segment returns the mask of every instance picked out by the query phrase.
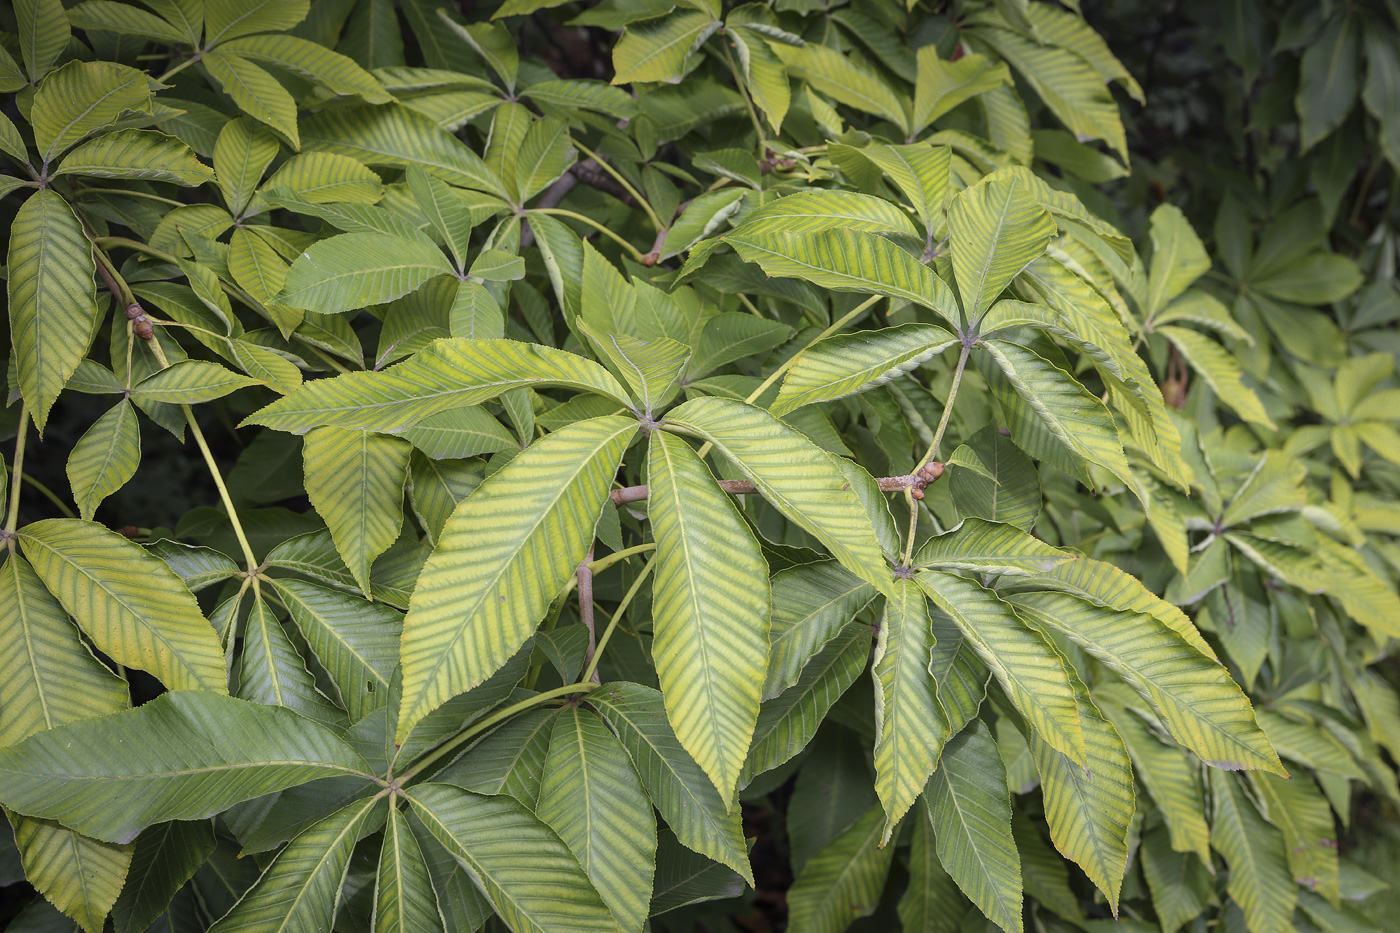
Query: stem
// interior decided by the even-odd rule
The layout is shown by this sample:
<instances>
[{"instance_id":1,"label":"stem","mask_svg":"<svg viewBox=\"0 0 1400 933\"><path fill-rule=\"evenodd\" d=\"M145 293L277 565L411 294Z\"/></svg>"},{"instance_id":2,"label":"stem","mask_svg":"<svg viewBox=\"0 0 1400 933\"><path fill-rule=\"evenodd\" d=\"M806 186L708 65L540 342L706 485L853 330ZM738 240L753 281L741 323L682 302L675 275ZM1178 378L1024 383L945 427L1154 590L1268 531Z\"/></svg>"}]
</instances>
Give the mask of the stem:
<instances>
[{"instance_id":1,"label":"stem","mask_svg":"<svg viewBox=\"0 0 1400 933\"><path fill-rule=\"evenodd\" d=\"M576 140L572 144L578 149L594 160L597 165L614 178L623 189L634 198L649 216L656 230L662 229L665 225L647 200L620 173L595 152Z\"/></svg>"},{"instance_id":2,"label":"stem","mask_svg":"<svg viewBox=\"0 0 1400 933\"><path fill-rule=\"evenodd\" d=\"M579 682L550 690L525 699L475 723L442 744L418 760L412 767L397 778L398 784L403 784L415 777L436 762L475 737L501 722L542 703L571 694L588 693L599 685L589 682Z\"/></svg>"},{"instance_id":3,"label":"stem","mask_svg":"<svg viewBox=\"0 0 1400 933\"><path fill-rule=\"evenodd\" d=\"M653 543L634 546L611 554L587 563L594 576L617 563L634 556L654 550L657 546Z\"/></svg>"},{"instance_id":4,"label":"stem","mask_svg":"<svg viewBox=\"0 0 1400 933\"><path fill-rule=\"evenodd\" d=\"M623 238L605 226L588 217L568 210L556 208L536 208L528 210L528 213L544 214L567 217L587 225L604 234L625 248L638 263L642 263L644 256L638 249Z\"/></svg>"},{"instance_id":5,"label":"stem","mask_svg":"<svg viewBox=\"0 0 1400 933\"><path fill-rule=\"evenodd\" d=\"M238 516L216 461L190 406L182 403L180 406L194 439L202 454L229 518L233 529L241 548L250 574L256 574L259 565ZM152 338L149 344L161 368L166 369L170 365L157 339Z\"/></svg>"},{"instance_id":6,"label":"stem","mask_svg":"<svg viewBox=\"0 0 1400 933\"><path fill-rule=\"evenodd\" d=\"M919 474L926 465L935 459L949 423L954 404L971 351L971 344L964 342L957 362L948 396L931 444L916 466L914 473ZM905 545L901 558L901 566L908 567L912 556L918 521L918 503L910 490L906 490L906 495L910 508L909 526Z\"/></svg>"},{"instance_id":7,"label":"stem","mask_svg":"<svg viewBox=\"0 0 1400 933\"><path fill-rule=\"evenodd\" d=\"M97 246L105 250L115 247L125 247L168 263L177 263L176 256L137 240L116 236L100 236L91 238Z\"/></svg>"},{"instance_id":8,"label":"stem","mask_svg":"<svg viewBox=\"0 0 1400 933\"><path fill-rule=\"evenodd\" d=\"M589 632L585 660L590 665L596 650L595 611L593 595L593 570L590 566L593 552L591 547L587 554L577 567L576 573L580 619ZM592 677L583 679L598 682L596 672Z\"/></svg>"},{"instance_id":9,"label":"stem","mask_svg":"<svg viewBox=\"0 0 1400 933\"><path fill-rule=\"evenodd\" d=\"M53 503L67 518L74 518L78 517L66 503L60 497L44 484L28 474L23 474L23 480Z\"/></svg>"},{"instance_id":10,"label":"stem","mask_svg":"<svg viewBox=\"0 0 1400 933\"><path fill-rule=\"evenodd\" d=\"M115 188L93 187L85 187L75 192L74 197L89 194L109 194L127 196L146 199L172 206L184 206L184 202L140 191Z\"/></svg>"},{"instance_id":11,"label":"stem","mask_svg":"<svg viewBox=\"0 0 1400 933\"><path fill-rule=\"evenodd\" d=\"M754 315L760 317L765 317L762 313L752 302L749 298L741 293L736 293L736 296L743 305Z\"/></svg>"},{"instance_id":12,"label":"stem","mask_svg":"<svg viewBox=\"0 0 1400 933\"><path fill-rule=\"evenodd\" d=\"M20 412L18 430L12 467L10 499L4 527L5 535L8 541L16 529L18 516L20 492L29 421L27 406L22 402Z\"/></svg>"},{"instance_id":13,"label":"stem","mask_svg":"<svg viewBox=\"0 0 1400 933\"><path fill-rule=\"evenodd\" d=\"M614 612L581 679L586 682L592 681L596 674L598 664L603 652L613 633L619 621L634 598L639 591L642 584L655 566L655 559L648 561L630 587Z\"/></svg>"},{"instance_id":14,"label":"stem","mask_svg":"<svg viewBox=\"0 0 1400 933\"><path fill-rule=\"evenodd\" d=\"M737 67L729 48L728 44L721 40L720 44L723 51L727 65L745 103L751 120L755 129L760 149L760 158L764 157L764 151L766 147L766 138L760 118L754 105L745 82Z\"/></svg>"},{"instance_id":15,"label":"stem","mask_svg":"<svg viewBox=\"0 0 1400 933\"><path fill-rule=\"evenodd\" d=\"M855 320L885 296L875 295L863 302L813 338L802 350L808 349L817 342L836 333L844 327ZM794 365L801 350L783 363L752 392L745 401L751 404L758 398Z\"/></svg>"},{"instance_id":16,"label":"stem","mask_svg":"<svg viewBox=\"0 0 1400 933\"><path fill-rule=\"evenodd\" d=\"M202 57L197 50L194 55L173 66L160 76L157 80L163 82L177 74L192 65Z\"/></svg>"}]
</instances>

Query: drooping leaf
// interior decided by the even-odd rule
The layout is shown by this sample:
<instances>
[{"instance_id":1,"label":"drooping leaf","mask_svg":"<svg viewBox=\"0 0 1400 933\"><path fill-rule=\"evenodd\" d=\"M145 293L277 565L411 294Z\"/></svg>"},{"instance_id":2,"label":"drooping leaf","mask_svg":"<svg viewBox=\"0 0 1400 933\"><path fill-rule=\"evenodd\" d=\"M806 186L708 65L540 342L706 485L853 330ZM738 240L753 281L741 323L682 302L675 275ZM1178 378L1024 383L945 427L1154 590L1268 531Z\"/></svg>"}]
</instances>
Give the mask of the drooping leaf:
<instances>
[{"instance_id":1,"label":"drooping leaf","mask_svg":"<svg viewBox=\"0 0 1400 933\"><path fill-rule=\"evenodd\" d=\"M20 389L31 416L42 433L54 401L87 352L98 314L94 282L95 266L90 245L76 216L60 195L50 190L39 190L32 195L17 211L10 230L7 281L11 340Z\"/></svg>"},{"instance_id":2,"label":"drooping leaf","mask_svg":"<svg viewBox=\"0 0 1400 933\"><path fill-rule=\"evenodd\" d=\"M215 49L205 53L202 62L215 80L245 114L268 126L289 142L295 150L301 147L297 123L297 109L295 101L283 86L266 70L243 56Z\"/></svg>"},{"instance_id":3,"label":"drooping leaf","mask_svg":"<svg viewBox=\"0 0 1400 933\"><path fill-rule=\"evenodd\" d=\"M243 630L243 647L240 662L238 695L244 699L269 705L285 706L315 721L333 728L345 725L345 715L316 689L315 680L284 629L264 600L258 597L253 603Z\"/></svg>"},{"instance_id":4,"label":"drooping leaf","mask_svg":"<svg viewBox=\"0 0 1400 933\"><path fill-rule=\"evenodd\" d=\"M302 434L318 425L398 433L437 413L472 406L517 387L557 385L601 394L628 405L626 393L614 377L599 365L583 357L539 345L511 341L455 338L438 340L403 363L383 373L351 373L307 385L250 416L247 422Z\"/></svg>"},{"instance_id":5,"label":"drooping leaf","mask_svg":"<svg viewBox=\"0 0 1400 933\"><path fill-rule=\"evenodd\" d=\"M214 362L189 359L179 361L145 378L132 388L132 397L142 401L175 404L196 404L220 398L240 388L258 384L259 380L236 374Z\"/></svg>"},{"instance_id":6,"label":"drooping leaf","mask_svg":"<svg viewBox=\"0 0 1400 933\"><path fill-rule=\"evenodd\" d=\"M95 422L74 446L67 463L67 473L81 517L89 520L102 501L125 485L135 473L140 461L140 437L134 407L124 399Z\"/></svg>"},{"instance_id":7,"label":"drooping leaf","mask_svg":"<svg viewBox=\"0 0 1400 933\"><path fill-rule=\"evenodd\" d=\"M1287 865L1283 838L1279 831L1265 821L1245 795L1238 777L1212 769L1209 774L1212 803L1212 829L1211 844L1224 858L1230 869L1228 890L1233 899L1243 910L1248 927L1261 933L1275 933L1293 928L1292 918L1299 893Z\"/></svg>"},{"instance_id":8,"label":"drooping leaf","mask_svg":"<svg viewBox=\"0 0 1400 933\"><path fill-rule=\"evenodd\" d=\"M411 933L417 931L435 933L444 929L444 922L423 852L409 826L407 817L393 804L389 807L379 859L373 919L375 933Z\"/></svg>"},{"instance_id":9,"label":"drooping leaf","mask_svg":"<svg viewBox=\"0 0 1400 933\"><path fill-rule=\"evenodd\" d=\"M875 687L875 787L885 809L886 820L881 843L888 844L895 827L927 783L950 736L929 670L933 641L924 591L908 577L896 580L894 595L887 598L870 668Z\"/></svg>"},{"instance_id":10,"label":"drooping leaf","mask_svg":"<svg viewBox=\"0 0 1400 933\"><path fill-rule=\"evenodd\" d=\"M138 933L145 930L167 906L180 888L188 881L215 850L216 840L210 823L171 821L151 827L140 835L135 843L131 866L120 896L112 911L116 933Z\"/></svg>"},{"instance_id":11,"label":"drooping leaf","mask_svg":"<svg viewBox=\"0 0 1400 933\"><path fill-rule=\"evenodd\" d=\"M791 520L821 540L848 570L885 592L891 589L890 577L868 514L843 472L816 445L763 410L731 400L712 397L692 399L668 413L665 426L690 432L714 444L754 483L764 497Z\"/></svg>"},{"instance_id":12,"label":"drooping leaf","mask_svg":"<svg viewBox=\"0 0 1400 933\"><path fill-rule=\"evenodd\" d=\"M172 690L197 689L227 694L224 654L217 637L190 592L169 567L123 536L94 523L75 519L49 519L27 525L20 533L20 544L38 576L99 649L121 664L150 672Z\"/></svg>"},{"instance_id":13,"label":"drooping leaf","mask_svg":"<svg viewBox=\"0 0 1400 933\"><path fill-rule=\"evenodd\" d=\"M915 577L936 606L951 617L982 660L989 667L1019 712L1057 753L1083 766L1086 760L1086 740L1080 723L1081 713L1063 659L1045 639L1019 619L1008 605L992 592L965 578L938 571L924 570Z\"/></svg>"},{"instance_id":14,"label":"drooping leaf","mask_svg":"<svg viewBox=\"0 0 1400 933\"><path fill-rule=\"evenodd\" d=\"M727 801L719 796L709 778L682 747L671 728L660 692L637 683L607 684L589 694L589 701L609 723L627 750L650 798L683 845L733 869L752 884L752 875L740 825L739 810L730 808Z\"/></svg>"},{"instance_id":15,"label":"drooping leaf","mask_svg":"<svg viewBox=\"0 0 1400 933\"><path fill-rule=\"evenodd\" d=\"M407 480L411 444L400 438L367 432L335 428L320 428L307 433L303 450L305 487L312 504L326 522L338 550L363 592L370 592L370 565L398 539L402 522L404 489Z\"/></svg>"},{"instance_id":16,"label":"drooping leaf","mask_svg":"<svg viewBox=\"0 0 1400 933\"><path fill-rule=\"evenodd\" d=\"M1152 704L1175 739L1214 767L1262 769L1282 774L1282 768L1267 739L1254 720L1251 704L1220 663L1204 656L1152 616L1113 611L1069 594L1042 592L1012 595L1009 600L1029 617L1069 639L1112 668Z\"/></svg>"},{"instance_id":17,"label":"drooping leaf","mask_svg":"<svg viewBox=\"0 0 1400 933\"><path fill-rule=\"evenodd\" d=\"M390 682L396 664L403 618L397 611L378 602L368 603L354 596L313 583L295 579L276 579L274 585L292 620L339 692L339 700L355 722L389 702Z\"/></svg>"},{"instance_id":18,"label":"drooping leaf","mask_svg":"<svg viewBox=\"0 0 1400 933\"><path fill-rule=\"evenodd\" d=\"M804 865L787 896L790 913L790 929L807 933L841 933L856 919L873 913L878 905L894 853L894 846L879 846L884 813L878 805L865 812L856 822L830 842Z\"/></svg>"},{"instance_id":19,"label":"drooping leaf","mask_svg":"<svg viewBox=\"0 0 1400 933\"><path fill-rule=\"evenodd\" d=\"M803 751L814 737L821 723L831 708L850 687L865 667L870 655L870 632L861 623L850 623L807 663L796 683L777 697L767 701L762 705L740 782L745 787L757 776L781 766Z\"/></svg>"},{"instance_id":20,"label":"drooping leaf","mask_svg":"<svg viewBox=\"0 0 1400 933\"><path fill-rule=\"evenodd\" d=\"M935 325L907 324L890 329L833 336L813 344L801 353L784 378L780 391L770 409L780 417L804 405L834 400L871 389L890 381L914 369L955 343L956 339L951 333Z\"/></svg>"},{"instance_id":21,"label":"drooping leaf","mask_svg":"<svg viewBox=\"0 0 1400 933\"><path fill-rule=\"evenodd\" d=\"M564 710L555 718L538 801L534 811L568 845L623 930L640 930L646 919L651 898L656 849L656 831L651 806L626 750L600 717L588 710Z\"/></svg>"},{"instance_id":22,"label":"drooping leaf","mask_svg":"<svg viewBox=\"0 0 1400 933\"><path fill-rule=\"evenodd\" d=\"M1022 929L1022 887L1020 861L1012 834L1010 798L1005 769L991 732L981 720L974 720L970 726L948 741L928 786L928 819L936 835L938 859L957 884L988 918L1009 932Z\"/></svg>"},{"instance_id":23,"label":"drooping leaf","mask_svg":"<svg viewBox=\"0 0 1400 933\"><path fill-rule=\"evenodd\" d=\"M724 799L732 796L757 721L762 683L765 676L770 604L767 566L757 543L735 507L685 441L660 431L652 435L648 454L649 514L657 541L656 566L652 603L655 633L653 654L668 715L679 741L707 773Z\"/></svg>"},{"instance_id":24,"label":"drooping leaf","mask_svg":"<svg viewBox=\"0 0 1400 933\"><path fill-rule=\"evenodd\" d=\"M594 525L623 453L636 430L636 421L621 417L607 417L578 422L540 440L487 480L453 513L420 576L405 623L402 650L404 674L403 701L399 717L398 738L401 742L418 720L451 697L481 683L521 646L588 550Z\"/></svg>"},{"instance_id":25,"label":"drooping leaf","mask_svg":"<svg viewBox=\"0 0 1400 933\"><path fill-rule=\"evenodd\" d=\"M323 314L338 313L390 301L417 289L434 276L453 272L447 260L437 248L421 241L370 233L347 233L312 245L289 269L283 291L276 299L282 303Z\"/></svg>"},{"instance_id":26,"label":"drooping leaf","mask_svg":"<svg viewBox=\"0 0 1400 933\"><path fill-rule=\"evenodd\" d=\"M378 798L365 798L351 804L319 821L301 833L288 844L232 909L209 929L215 933L264 930L311 931L331 927L352 854L362 828L370 821L375 810L386 807Z\"/></svg>"},{"instance_id":27,"label":"drooping leaf","mask_svg":"<svg viewBox=\"0 0 1400 933\"><path fill-rule=\"evenodd\" d=\"M795 684L810 660L853 619L875 596L875 588L830 561L791 567L772 577L772 608L768 670L762 696L763 701L773 699Z\"/></svg>"},{"instance_id":28,"label":"drooping leaf","mask_svg":"<svg viewBox=\"0 0 1400 933\"><path fill-rule=\"evenodd\" d=\"M172 691L136 709L79 721L42 733L0 751L0 803L17 812L54 819L97 839L121 843L131 841L147 826L159 821L203 819L238 802L323 777L368 775L365 760L335 734L286 709L255 704L202 691Z\"/></svg>"},{"instance_id":29,"label":"drooping leaf","mask_svg":"<svg viewBox=\"0 0 1400 933\"><path fill-rule=\"evenodd\" d=\"M722 23L710 15L694 10L677 10L669 14L630 26L613 50L614 84L661 81L675 83L683 76L687 59L706 39L721 27Z\"/></svg>"},{"instance_id":30,"label":"drooping leaf","mask_svg":"<svg viewBox=\"0 0 1400 933\"><path fill-rule=\"evenodd\" d=\"M1127 869L1129 831L1135 808L1135 791L1130 760L1115 730L1094 708L1083 685L1075 679L1074 687L1085 745L1085 761L1077 763L1045 742L1039 733L1031 733L1030 744L1044 793L1046 819L1056 850L1079 865L1108 900L1110 906L1116 913L1122 881Z\"/></svg>"},{"instance_id":31,"label":"drooping leaf","mask_svg":"<svg viewBox=\"0 0 1400 933\"><path fill-rule=\"evenodd\" d=\"M419 784L406 792L415 813L433 835L457 859L465 865L493 907L513 930L525 933L610 933L618 927L575 857L553 831L517 802L507 797L483 797L449 785Z\"/></svg>"}]
</instances>

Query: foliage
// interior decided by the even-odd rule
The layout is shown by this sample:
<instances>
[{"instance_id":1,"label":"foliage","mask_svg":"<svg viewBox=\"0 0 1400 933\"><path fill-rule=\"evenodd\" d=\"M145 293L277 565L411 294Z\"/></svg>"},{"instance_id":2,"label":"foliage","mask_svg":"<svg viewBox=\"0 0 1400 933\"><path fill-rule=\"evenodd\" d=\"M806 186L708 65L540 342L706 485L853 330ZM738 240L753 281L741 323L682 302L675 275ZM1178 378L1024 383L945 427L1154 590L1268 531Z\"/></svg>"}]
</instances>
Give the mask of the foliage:
<instances>
[{"instance_id":1,"label":"foliage","mask_svg":"<svg viewBox=\"0 0 1400 933\"><path fill-rule=\"evenodd\" d=\"M1337 850L1356 792L1399 804L1400 703L1385 662L1400 627L1395 247L1398 15L1381 5L1291 9L1276 25L1256 0L1233 1L1219 139L1134 160L1120 110L1144 91L1078 9L1036 0L848 4L509 0L468 20L440 1L18 0L0 38L0 151L6 160L9 432L16 438L0 503L0 798L13 832L2 849L39 893L18 928L271 930L715 930L783 887L787 929L1059 930L1218 924L1250 931L1372 929L1356 905L1381 884ZM191 442L209 469L212 496L170 529L116 511L159 450ZM108 396L65 458L72 504L28 475L87 396ZM567 42L607 41L611 68L582 75ZM743 816L779 823L751 854ZM1142 110L1135 134L1170 110Z\"/></svg>"}]
</instances>

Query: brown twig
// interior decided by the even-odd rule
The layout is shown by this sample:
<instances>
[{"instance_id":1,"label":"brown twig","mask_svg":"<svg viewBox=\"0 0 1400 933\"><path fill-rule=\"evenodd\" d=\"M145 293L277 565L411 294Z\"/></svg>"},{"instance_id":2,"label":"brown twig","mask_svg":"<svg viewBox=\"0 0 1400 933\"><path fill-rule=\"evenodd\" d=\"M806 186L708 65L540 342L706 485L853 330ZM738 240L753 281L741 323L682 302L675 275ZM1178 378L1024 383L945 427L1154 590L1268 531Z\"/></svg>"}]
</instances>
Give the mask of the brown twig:
<instances>
[{"instance_id":1,"label":"brown twig","mask_svg":"<svg viewBox=\"0 0 1400 933\"><path fill-rule=\"evenodd\" d=\"M902 492L909 488L917 498L922 498L924 489L943 475L945 465L940 462L930 462L919 473L877 478L876 482L881 492ZM613 490L610 494L613 504L617 506L647 499L649 494L649 488L646 484ZM753 483L745 480L727 480L719 482L720 488L727 493L737 495L758 493L758 489Z\"/></svg>"}]
</instances>

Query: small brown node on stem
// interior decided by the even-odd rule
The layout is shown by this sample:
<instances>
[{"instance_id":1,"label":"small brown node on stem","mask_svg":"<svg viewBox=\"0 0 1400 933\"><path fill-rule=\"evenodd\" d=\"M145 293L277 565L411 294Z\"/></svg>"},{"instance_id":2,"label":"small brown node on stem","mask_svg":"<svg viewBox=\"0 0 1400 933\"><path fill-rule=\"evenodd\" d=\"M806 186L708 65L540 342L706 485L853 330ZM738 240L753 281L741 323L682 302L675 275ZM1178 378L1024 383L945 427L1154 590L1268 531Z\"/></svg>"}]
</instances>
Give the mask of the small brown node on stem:
<instances>
[{"instance_id":1,"label":"small brown node on stem","mask_svg":"<svg viewBox=\"0 0 1400 933\"><path fill-rule=\"evenodd\" d=\"M135 301L125 307L125 315L132 323L133 334L144 340L151 340L154 335L154 328L152 322L148 319L142 306Z\"/></svg>"}]
</instances>

